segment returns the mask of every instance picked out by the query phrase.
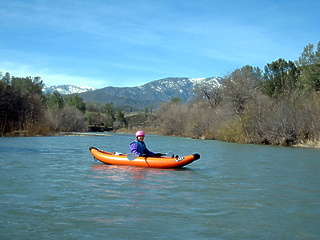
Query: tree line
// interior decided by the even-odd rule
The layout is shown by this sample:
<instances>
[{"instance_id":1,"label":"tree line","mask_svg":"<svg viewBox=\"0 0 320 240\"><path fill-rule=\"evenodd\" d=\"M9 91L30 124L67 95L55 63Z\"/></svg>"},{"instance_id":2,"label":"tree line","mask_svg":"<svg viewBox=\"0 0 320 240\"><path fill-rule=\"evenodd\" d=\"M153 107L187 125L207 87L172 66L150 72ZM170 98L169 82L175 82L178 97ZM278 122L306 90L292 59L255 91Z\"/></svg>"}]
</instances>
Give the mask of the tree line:
<instances>
[{"instance_id":1,"label":"tree line","mask_svg":"<svg viewBox=\"0 0 320 240\"><path fill-rule=\"evenodd\" d=\"M112 102L102 105L98 103L85 102L79 95L61 95L57 90L50 94L44 94L42 90L44 86L44 84L40 77L24 77L26 78L12 76L7 72L4 76L0 71L0 136L11 136L20 135L26 136L41 135L49 135L61 132L105 131L115 130L115 129L131 127L135 125L141 126L148 114L143 113L133 114L125 116L126 111L128 113L137 110L132 107L126 106L115 107ZM151 106L145 108L145 112L151 112Z\"/></svg>"},{"instance_id":2,"label":"tree line","mask_svg":"<svg viewBox=\"0 0 320 240\"><path fill-rule=\"evenodd\" d=\"M0 135L43 135L57 132L80 131L107 131L121 129L152 128L162 134L207 139L212 139L233 142L286 145L290 145L302 142L318 142L320 137L320 41L316 46L308 44L297 61L287 61L281 58L265 65L264 70L247 65L239 69L235 69L224 77L221 86L217 87L209 83L203 83L198 85L194 92L197 97L191 102L184 105L180 99L174 98L169 102L162 104L159 108L154 110L151 105L137 112L133 107L127 106L115 107L112 102L104 104L85 102L78 95L62 96L58 91L51 94L43 94L42 89L44 84L40 77L29 77L23 78L11 76L8 72L4 75L0 74Z\"/></svg>"},{"instance_id":3,"label":"tree line","mask_svg":"<svg viewBox=\"0 0 320 240\"><path fill-rule=\"evenodd\" d=\"M83 131L87 129L87 125L84 118L85 104L79 96L63 97L57 91L50 95L44 95L42 91L44 84L40 77L26 77L26 78L10 76L7 72L4 76L0 74L0 136L15 135L23 135L27 136L36 135L44 135L60 131Z\"/></svg>"},{"instance_id":4,"label":"tree line","mask_svg":"<svg viewBox=\"0 0 320 240\"><path fill-rule=\"evenodd\" d=\"M158 116L160 128L164 134L182 136L195 138L214 139L233 142L284 145L291 145L299 143L319 143L320 133L320 41L316 47L312 44L308 44L297 61L287 61L281 58L266 65L263 71L257 67L247 66L234 70L223 78L223 83L219 88L207 83L200 84L196 91L198 99L187 105L176 102L170 102L163 105L158 109Z\"/></svg>"}]
</instances>

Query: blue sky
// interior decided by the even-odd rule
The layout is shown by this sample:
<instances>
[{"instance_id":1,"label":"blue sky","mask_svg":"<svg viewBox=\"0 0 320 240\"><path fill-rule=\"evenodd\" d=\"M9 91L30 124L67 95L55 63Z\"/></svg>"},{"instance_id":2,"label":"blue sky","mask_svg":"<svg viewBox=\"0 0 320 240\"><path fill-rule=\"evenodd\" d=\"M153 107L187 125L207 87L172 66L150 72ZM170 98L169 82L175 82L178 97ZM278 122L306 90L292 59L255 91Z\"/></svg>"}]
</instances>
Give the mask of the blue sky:
<instances>
[{"instance_id":1,"label":"blue sky","mask_svg":"<svg viewBox=\"0 0 320 240\"><path fill-rule=\"evenodd\" d=\"M298 59L307 43L317 44L320 39L320 24L319 17L320 1L312 0L161 0L2 0L0 11L0 70L3 74L7 72L14 76L22 77L31 76L41 76L46 85L70 84L100 88L108 86L138 86L151 81L167 77L182 77L197 78L217 76L224 76L232 71L245 65L263 68L268 63L281 58L294 61Z\"/></svg>"}]
</instances>

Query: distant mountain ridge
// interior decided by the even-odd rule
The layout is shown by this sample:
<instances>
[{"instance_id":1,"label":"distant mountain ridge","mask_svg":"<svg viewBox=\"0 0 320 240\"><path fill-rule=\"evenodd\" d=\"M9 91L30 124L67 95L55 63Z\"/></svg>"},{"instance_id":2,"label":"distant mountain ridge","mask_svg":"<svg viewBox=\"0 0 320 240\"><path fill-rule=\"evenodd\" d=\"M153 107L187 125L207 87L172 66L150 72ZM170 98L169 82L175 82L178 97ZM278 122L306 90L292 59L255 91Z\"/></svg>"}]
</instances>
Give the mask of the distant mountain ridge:
<instances>
[{"instance_id":1,"label":"distant mountain ridge","mask_svg":"<svg viewBox=\"0 0 320 240\"><path fill-rule=\"evenodd\" d=\"M204 82L209 82L218 87L221 86L222 78L218 77L202 78L193 79L187 78L176 78L166 78L153 81L137 87L107 87L88 92L84 92L79 94L86 102L98 102L102 104L113 102L115 106L130 105L142 109L147 106L153 106L154 108L158 107L161 103L170 101L174 97L180 98L184 103L195 97L194 91L198 85Z\"/></svg>"},{"instance_id":2,"label":"distant mountain ridge","mask_svg":"<svg viewBox=\"0 0 320 240\"><path fill-rule=\"evenodd\" d=\"M221 85L222 79L221 77L198 78L171 77L158 80L152 81L143 85L134 87L114 87L110 86L105 88L97 89L86 87L78 87L71 85L54 86L50 87L50 92L56 90L62 94L77 94L84 99L85 102L96 102L104 104L112 101L115 106L128 105L133 106L137 108L142 109L147 106L153 106L153 108L158 107L161 103L170 101L171 99L176 97L181 99L183 102L187 102L191 99L195 97L194 91L202 82L208 82L217 87Z\"/></svg>"}]
</instances>

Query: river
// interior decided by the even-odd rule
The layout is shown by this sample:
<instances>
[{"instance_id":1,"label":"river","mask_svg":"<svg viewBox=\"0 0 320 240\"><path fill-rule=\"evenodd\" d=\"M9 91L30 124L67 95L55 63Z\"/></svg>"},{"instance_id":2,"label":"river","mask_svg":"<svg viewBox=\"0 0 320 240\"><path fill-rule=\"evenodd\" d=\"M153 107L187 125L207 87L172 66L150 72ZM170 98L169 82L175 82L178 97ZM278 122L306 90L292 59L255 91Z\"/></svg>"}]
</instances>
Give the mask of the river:
<instances>
[{"instance_id":1,"label":"river","mask_svg":"<svg viewBox=\"0 0 320 240\"><path fill-rule=\"evenodd\" d=\"M236 144L214 141L150 135L145 140L149 149L158 152L173 152L181 156L198 152L202 157L181 170L169 170L107 165L94 161L88 150L91 145L109 151L128 152L128 143L134 139L132 134L100 134L92 136L22 137L0 138L0 239L161 239L320 239L320 149L312 149Z\"/></svg>"}]
</instances>

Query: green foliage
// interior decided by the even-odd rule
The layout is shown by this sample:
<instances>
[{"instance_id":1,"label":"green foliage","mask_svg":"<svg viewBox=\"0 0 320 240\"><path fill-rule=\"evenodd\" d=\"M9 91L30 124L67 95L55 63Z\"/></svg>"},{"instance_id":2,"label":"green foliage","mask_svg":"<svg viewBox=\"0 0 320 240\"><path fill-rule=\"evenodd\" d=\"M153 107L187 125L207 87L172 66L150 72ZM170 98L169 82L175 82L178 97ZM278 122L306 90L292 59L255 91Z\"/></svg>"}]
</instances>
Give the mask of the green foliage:
<instances>
[{"instance_id":1,"label":"green foliage","mask_svg":"<svg viewBox=\"0 0 320 240\"><path fill-rule=\"evenodd\" d=\"M318 42L317 48L318 49L314 50L314 45L312 44L308 44L304 49L297 63L300 68L301 73L299 77L299 84L302 89L306 91L314 90L315 91L320 91L320 42Z\"/></svg>"},{"instance_id":2,"label":"green foliage","mask_svg":"<svg viewBox=\"0 0 320 240\"><path fill-rule=\"evenodd\" d=\"M101 106L101 104L96 102L89 102L86 104L86 108L87 112L96 112L94 113L100 112Z\"/></svg>"},{"instance_id":3,"label":"green foliage","mask_svg":"<svg viewBox=\"0 0 320 240\"><path fill-rule=\"evenodd\" d=\"M47 97L46 105L49 110L54 109L61 109L65 106L65 102L63 97L58 91L54 91L52 94Z\"/></svg>"},{"instance_id":4,"label":"green foliage","mask_svg":"<svg viewBox=\"0 0 320 240\"><path fill-rule=\"evenodd\" d=\"M24 78L16 77L12 77L11 79L11 83L12 87L24 94L28 93L41 95L42 93L42 89L44 85L40 77L36 77L34 78L30 77Z\"/></svg>"},{"instance_id":5,"label":"green foliage","mask_svg":"<svg viewBox=\"0 0 320 240\"><path fill-rule=\"evenodd\" d=\"M139 108L129 105L122 105L118 106L114 109L116 110L120 110L126 113L130 113L134 112L141 111L141 108Z\"/></svg>"},{"instance_id":6,"label":"green foliage","mask_svg":"<svg viewBox=\"0 0 320 240\"><path fill-rule=\"evenodd\" d=\"M152 127L155 125L156 119L154 114L150 113L147 115L146 116L145 112L135 112L126 115L125 118L127 125L130 128L135 128L140 127L138 128Z\"/></svg>"},{"instance_id":7,"label":"green foliage","mask_svg":"<svg viewBox=\"0 0 320 240\"><path fill-rule=\"evenodd\" d=\"M110 103L106 103L101 109L101 112L105 114L111 118L111 119L115 119L115 108L113 103L111 101Z\"/></svg>"},{"instance_id":8,"label":"green foliage","mask_svg":"<svg viewBox=\"0 0 320 240\"><path fill-rule=\"evenodd\" d=\"M52 131L82 131L86 130L86 125L83 113L75 107L85 110L80 98L75 96L67 101L73 106L64 103L66 102L59 92L55 92L51 95L43 96L42 92L43 84L40 77L31 78L31 77L24 78L16 77L10 77L10 73L6 73L2 78L0 82L0 135L15 134L31 135L42 134L47 134Z\"/></svg>"},{"instance_id":9,"label":"green foliage","mask_svg":"<svg viewBox=\"0 0 320 240\"><path fill-rule=\"evenodd\" d=\"M175 97L171 99L171 103L174 104L182 104L182 99L178 97Z\"/></svg>"},{"instance_id":10,"label":"green foliage","mask_svg":"<svg viewBox=\"0 0 320 240\"><path fill-rule=\"evenodd\" d=\"M86 118L89 125L91 129L91 131L100 131L109 130L113 128L116 117L115 114L115 108L113 103L111 102L107 103L103 106L99 103L94 103L90 102L86 104Z\"/></svg>"},{"instance_id":11,"label":"green foliage","mask_svg":"<svg viewBox=\"0 0 320 240\"><path fill-rule=\"evenodd\" d=\"M115 108L113 103L111 101L110 103L106 103L101 109L101 113L104 114L105 118L104 124L109 128L113 128L114 123L116 119L115 112Z\"/></svg>"},{"instance_id":12,"label":"green foliage","mask_svg":"<svg viewBox=\"0 0 320 240\"><path fill-rule=\"evenodd\" d=\"M299 70L292 61L287 61L281 58L278 59L278 60L266 65L265 68L264 78L265 82L263 84L263 92L269 96L273 97L277 97L286 92L291 92L297 88L297 80L299 76Z\"/></svg>"},{"instance_id":13,"label":"green foliage","mask_svg":"<svg viewBox=\"0 0 320 240\"><path fill-rule=\"evenodd\" d=\"M76 108L84 113L85 113L86 109L86 104L84 102L83 98L82 98L78 95L74 95L70 97L65 97L64 99L66 103L70 106L72 106L76 107Z\"/></svg>"},{"instance_id":14,"label":"green foliage","mask_svg":"<svg viewBox=\"0 0 320 240\"><path fill-rule=\"evenodd\" d=\"M125 117L124 113L120 110L118 110L116 116L116 121L121 122L125 122Z\"/></svg>"},{"instance_id":15,"label":"green foliage","mask_svg":"<svg viewBox=\"0 0 320 240\"><path fill-rule=\"evenodd\" d=\"M0 72L0 83L4 83L9 84L11 83L11 77L9 72L6 72L5 76L2 75L2 72Z\"/></svg>"},{"instance_id":16,"label":"green foliage","mask_svg":"<svg viewBox=\"0 0 320 240\"><path fill-rule=\"evenodd\" d=\"M1 80L0 87L0 135L18 132L22 132L37 133L37 127L45 125L42 120L45 114L42 99L42 82L37 78L18 78L14 77L10 78L10 74L7 73Z\"/></svg>"}]
</instances>

